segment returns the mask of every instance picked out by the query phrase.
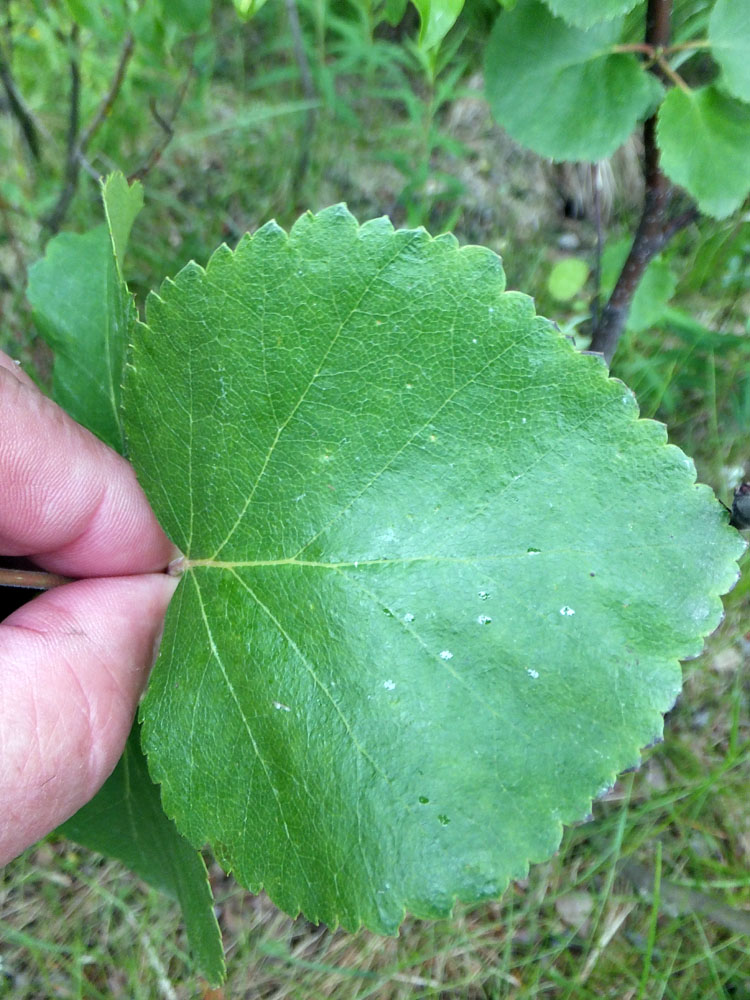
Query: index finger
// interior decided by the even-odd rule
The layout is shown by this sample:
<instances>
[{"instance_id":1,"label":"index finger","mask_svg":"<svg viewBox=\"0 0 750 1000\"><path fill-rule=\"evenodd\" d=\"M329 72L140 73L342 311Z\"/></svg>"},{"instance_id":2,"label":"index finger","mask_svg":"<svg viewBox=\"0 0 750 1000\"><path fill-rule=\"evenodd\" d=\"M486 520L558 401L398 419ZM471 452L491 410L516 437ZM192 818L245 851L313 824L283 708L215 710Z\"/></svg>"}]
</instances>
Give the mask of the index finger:
<instances>
[{"instance_id":1,"label":"index finger","mask_svg":"<svg viewBox=\"0 0 750 1000\"><path fill-rule=\"evenodd\" d=\"M161 571L176 553L160 527L130 465L38 391L7 357L0 355L0 554L29 557L45 569L71 576L115 576Z\"/></svg>"}]
</instances>

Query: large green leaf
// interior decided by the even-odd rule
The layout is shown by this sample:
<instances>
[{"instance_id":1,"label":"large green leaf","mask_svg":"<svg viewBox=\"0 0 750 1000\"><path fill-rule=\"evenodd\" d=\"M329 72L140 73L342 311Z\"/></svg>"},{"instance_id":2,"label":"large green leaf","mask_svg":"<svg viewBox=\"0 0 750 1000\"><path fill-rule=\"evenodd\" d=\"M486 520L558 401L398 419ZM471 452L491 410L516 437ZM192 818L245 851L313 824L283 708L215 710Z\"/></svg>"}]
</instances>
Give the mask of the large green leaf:
<instances>
[{"instance_id":1,"label":"large green leaf","mask_svg":"<svg viewBox=\"0 0 750 1000\"><path fill-rule=\"evenodd\" d=\"M221 937L213 910L213 898L204 862L200 854L188 844L162 810L158 790L151 780L140 745L140 727L135 723L124 752L115 770L95 798L58 829L59 833L90 848L121 861L147 882L180 902L190 947L198 967L211 983L218 983L224 978L224 961Z\"/></svg>"},{"instance_id":2,"label":"large green leaf","mask_svg":"<svg viewBox=\"0 0 750 1000\"><path fill-rule=\"evenodd\" d=\"M745 101L750 101L750 2L746 0L716 0L709 21L709 39L711 46L711 53L723 70L723 82L734 96Z\"/></svg>"},{"instance_id":3,"label":"large green leaf","mask_svg":"<svg viewBox=\"0 0 750 1000\"><path fill-rule=\"evenodd\" d=\"M593 26L603 21L616 18L629 12L643 0L598 0L594 3L589 0L543 0L554 15L562 18L571 25L585 29Z\"/></svg>"},{"instance_id":4,"label":"large green leaf","mask_svg":"<svg viewBox=\"0 0 750 1000\"><path fill-rule=\"evenodd\" d=\"M489 251L419 231L394 231L384 218L359 226L342 206L299 219L289 235L273 223L214 255L205 271L192 263L148 301L148 326L138 327L124 387L130 456L160 519L186 555L185 573L169 611L162 647L142 709L144 745L167 812L193 844L208 843L239 880L255 890L264 885L278 905L316 920L393 932L407 909L422 916L446 915L454 901L492 897L558 846L562 824L585 816L594 797L655 738L680 686L679 657L695 655L722 615L718 594L732 585L742 542L682 451L666 445L663 426L638 419L634 397L595 357L579 355L523 295L505 291L501 261Z\"/></svg>"},{"instance_id":5,"label":"large green leaf","mask_svg":"<svg viewBox=\"0 0 750 1000\"><path fill-rule=\"evenodd\" d=\"M653 109L663 89L653 74L646 72L633 54L611 51L619 39L621 19L608 21L586 30L572 27L553 15L537 0L520 0L516 8L498 17L486 48L485 77L486 93L494 117L516 140L540 154L558 160L596 161L610 155L626 140L638 122Z\"/></svg>"},{"instance_id":6,"label":"large green leaf","mask_svg":"<svg viewBox=\"0 0 750 1000\"><path fill-rule=\"evenodd\" d=\"M702 211L717 218L724 218L738 209L750 191L750 106L726 95L714 85L692 91L675 87L668 93L659 112L658 133L662 168L672 181L684 187L696 200Z\"/></svg>"}]
</instances>

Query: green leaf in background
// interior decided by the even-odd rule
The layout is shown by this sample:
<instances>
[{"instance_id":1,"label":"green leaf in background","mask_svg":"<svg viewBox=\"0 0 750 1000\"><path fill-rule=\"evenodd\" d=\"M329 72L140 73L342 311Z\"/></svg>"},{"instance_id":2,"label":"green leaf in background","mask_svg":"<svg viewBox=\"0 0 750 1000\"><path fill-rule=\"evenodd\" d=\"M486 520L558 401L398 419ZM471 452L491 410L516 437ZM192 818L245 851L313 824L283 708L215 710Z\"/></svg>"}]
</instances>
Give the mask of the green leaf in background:
<instances>
[{"instance_id":1,"label":"green leaf in background","mask_svg":"<svg viewBox=\"0 0 750 1000\"><path fill-rule=\"evenodd\" d=\"M59 833L89 848L121 861L146 882L179 901L191 950L196 964L206 978L215 985L223 980L225 971L221 936L213 910L213 898L203 858L180 834L163 812L158 788L151 780L140 745L140 727L135 723L124 752L114 771L95 798L58 829Z\"/></svg>"},{"instance_id":2,"label":"green leaf in background","mask_svg":"<svg viewBox=\"0 0 750 1000\"><path fill-rule=\"evenodd\" d=\"M718 595L732 585L743 544L708 488L696 486L693 463L666 441L662 425L638 420L634 396L595 357L579 355L523 295L506 291L500 258L479 246L459 249L454 237L394 230L385 218L360 225L340 206L298 220L289 235L273 223L214 255L205 271L193 262L148 300L148 326L138 326L127 372L124 401L130 455L160 520L186 555L185 574L169 610L161 652L142 705L143 741L168 814L194 845L209 843L220 861L254 891L264 886L278 906L316 921L394 933L406 910L427 918L448 914L455 901L492 898L558 846L562 824L585 816L593 798L656 737L681 684L678 658L697 654L722 615Z\"/></svg>"},{"instance_id":3,"label":"green leaf in background","mask_svg":"<svg viewBox=\"0 0 750 1000\"><path fill-rule=\"evenodd\" d=\"M595 161L610 155L629 137L637 122L653 109L663 90L653 74L646 72L632 53L613 53L610 48L619 41L621 20L609 21L583 31L555 18L539 0L520 0L515 10L501 14L495 22L486 50L485 75L486 93L493 115L515 140L542 155L558 160Z\"/></svg>"},{"instance_id":4,"label":"green leaf in background","mask_svg":"<svg viewBox=\"0 0 750 1000\"><path fill-rule=\"evenodd\" d=\"M98 0L64 0L64 6L69 17L77 24L89 31L98 39L121 39L131 13L126 0L110 0L105 5Z\"/></svg>"},{"instance_id":5,"label":"green leaf in background","mask_svg":"<svg viewBox=\"0 0 750 1000\"><path fill-rule=\"evenodd\" d=\"M27 296L34 310L35 324L55 353L53 373L53 397L73 418L87 427L109 446L122 453L124 445L120 409L121 380L129 327L134 314L129 295L122 288L113 254L110 235L105 225L83 234L62 233L50 240L44 257L29 269Z\"/></svg>"},{"instance_id":6,"label":"green leaf in background","mask_svg":"<svg viewBox=\"0 0 750 1000\"><path fill-rule=\"evenodd\" d=\"M589 0L543 0L554 15L563 19L570 25L584 29L589 28L603 21L614 19L626 14L643 0L597 0L593 3Z\"/></svg>"},{"instance_id":7,"label":"green leaf in background","mask_svg":"<svg viewBox=\"0 0 750 1000\"><path fill-rule=\"evenodd\" d=\"M732 95L744 101L750 101L750 2L746 0L716 0L709 21L709 40L711 47L711 54L723 71L723 83Z\"/></svg>"},{"instance_id":8,"label":"green leaf in background","mask_svg":"<svg viewBox=\"0 0 750 1000\"><path fill-rule=\"evenodd\" d=\"M395 27L404 17L408 4L408 0L385 0L383 8L383 15L388 23Z\"/></svg>"},{"instance_id":9,"label":"green leaf in background","mask_svg":"<svg viewBox=\"0 0 750 1000\"><path fill-rule=\"evenodd\" d=\"M144 199L142 184L137 181L129 185L123 174L118 171L109 175L102 183L102 197L118 273L121 280L123 275L122 266L125 252L134 220L143 206Z\"/></svg>"},{"instance_id":10,"label":"green leaf in background","mask_svg":"<svg viewBox=\"0 0 750 1000\"><path fill-rule=\"evenodd\" d=\"M720 219L737 210L750 192L750 106L724 94L715 85L691 91L676 87L669 91L659 112L657 136L661 152L661 165L664 172L673 182L685 188L696 200L701 211Z\"/></svg>"},{"instance_id":11,"label":"green leaf in background","mask_svg":"<svg viewBox=\"0 0 750 1000\"><path fill-rule=\"evenodd\" d=\"M420 45L425 49L429 49L439 44L454 24L464 5L464 0L413 0L414 5L418 10L421 22L419 40Z\"/></svg>"},{"instance_id":12,"label":"green leaf in background","mask_svg":"<svg viewBox=\"0 0 750 1000\"><path fill-rule=\"evenodd\" d=\"M233 0L235 10L242 20L250 20L268 0Z\"/></svg>"},{"instance_id":13,"label":"green leaf in background","mask_svg":"<svg viewBox=\"0 0 750 1000\"><path fill-rule=\"evenodd\" d=\"M198 32L208 27L211 10L211 0L159 0L164 18L186 33Z\"/></svg>"},{"instance_id":14,"label":"green leaf in background","mask_svg":"<svg viewBox=\"0 0 750 1000\"><path fill-rule=\"evenodd\" d=\"M589 265L580 258L569 257L558 261L553 265L547 280L547 288L552 297L559 301L569 301L579 293L585 285L589 272Z\"/></svg>"}]
</instances>

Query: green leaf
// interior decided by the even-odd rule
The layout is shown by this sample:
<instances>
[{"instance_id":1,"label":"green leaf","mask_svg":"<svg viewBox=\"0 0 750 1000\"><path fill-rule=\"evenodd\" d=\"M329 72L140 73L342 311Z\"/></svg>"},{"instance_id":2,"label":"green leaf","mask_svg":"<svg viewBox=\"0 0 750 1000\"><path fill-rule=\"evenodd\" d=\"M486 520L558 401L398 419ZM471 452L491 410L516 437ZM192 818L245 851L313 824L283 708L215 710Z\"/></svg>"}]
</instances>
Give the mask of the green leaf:
<instances>
[{"instance_id":1,"label":"green leaf","mask_svg":"<svg viewBox=\"0 0 750 1000\"><path fill-rule=\"evenodd\" d=\"M117 171L108 176L102 183L102 197L113 249L119 275L122 280L122 263L134 220L143 206L143 189L141 183L137 180L130 186L121 172Z\"/></svg>"},{"instance_id":2,"label":"green leaf","mask_svg":"<svg viewBox=\"0 0 750 1000\"><path fill-rule=\"evenodd\" d=\"M188 844L162 810L158 788L152 783L140 745L140 727L135 723L124 752L114 771L95 798L58 829L59 833L98 852L120 860L145 881L179 901L193 957L202 974L214 985L222 982L225 972L221 936L213 910L213 898L204 862L200 854Z\"/></svg>"},{"instance_id":3,"label":"green leaf","mask_svg":"<svg viewBox=\"0 0 750 1000\"><path fill-rule=\"evenodd\" d=\"M592 27L603 21L611 20L626 14L639 4L643 0L598 0L594 3L589 0L544 0L546 5L554 15L563 19L570 25L584 29Z\"/></svg>"},{"instance_id":4,"label":"green leaf","mask_svg":"<svg viewBox=\"0 0 750 1000\"><path fill-rule=\"evenodd\" d=\"M385 0L383 7L383 15L385 19L391 26L395 26L401 22L405 14L408 3L408 0Z\"/></svg>"},{"instance_id":5,"label":"green leaf","mask_svg":"<svg viewBox=\"0 0 750 1000\"><path fill-rule=\"evenodd\" d=\"M185 33L198 32L207 29L211 11L211 0L159 0L164 18L178 27Z\"/></svg>"},{"instance_id":6,"label":"green leaf","mask_svg":"<svg viewBox=\"0 0 750 1000\"><path fill-rule=\"evenodd\" d=\"M55 352L53 375L53 397L69 414L121 454L124 448L120 409L122 374L130 327L135 319L135 307L122 279L121 264L132 224L143 203L143 191L139 181L129 187L123 175L116 171L102 183L102 193L108 228L99 227L84 234L62 233L48 243L45 257L33 265L29 273L27 296L34 310L34 318L43 336Z\"/></svg>"},{"instance_id":7,"label":"green leaf","mask_svg":"<svg viewBox=\"0 0 750 1000\"><path fill-rule=\"evenodd\" d=\"M124 447L120 410L121 380L129 327L134 315L134 307L118 276L109 231L103 226L83 234L61 233L48 243L44 258L34 264L29 271L27 296L34 310L34 319L41 333L55 353L53 373L53 397L68 413L116 450L122 452Z\"/></svg>"},{"instance_id":8,"label":"green leaf","mask_svg":"<svg viewBox=\"0 0 750 1000\"><path fill-rule=\"evenodd\" d=\"M663 90L655 76L645 71L633 54L612 52L612 46L618 42L622 20L609 21L583 32L554 17L539 0L520 0L515 9L500 16L495 22L485 53L485 76L486 94L494 117L517 141L544 156L559 160L595 161L611 155L629 136L638 122L654 108Z\"/></svg>"},{"instance_id":9,"label":"green leaf","mask_svg":"<svg viewBox=\"0 0 750 1000\"><path fill-rule=\"evenodd\" d=\"M743 544L708 488L694 486L694 466L678 449L666 446L663 426L638 419L634 397L595 357L579 355L523 295L505 291L501 261L490 251L419 231L394 231L384 218L360 226L342 206L299 219L289 235L273 223L215 253L205 271L193 262L152 296L129 357L124 400L130 455L160 520L186 556L186 571L170 607L160 654L142 708L144 745L167 812L193 844L210 844L218 859L253 891L264 886L279 906L317 921L394 933L406 909L425 918L448 914L454 902L495 897L533 861L547 858L559 844L562 823L582 818L596 795L656 737L681 684L678 658L696 654L721 617L720 593L732 585Z\"/></svg>"},{"instance_id":10,"label":"green leaf","mask_svg":"<svg viewBox=\"0 0 750 1000\"><path fill-rule=\"evenodd\" d=\"M709 21L709 40L711 47L711 54L723 71L723 83L732 95L744 101L750 101L750 2L746 0L716 0Z\"/></svg>"},{"instance_id":11,"label":"green leaf","mask_svg":"<svg viewBox=\"0 0 750 1000\"><path fill-rule=\"evenodd\" d=\"M657 136L661 152L661 165L664 172L675 183L685 188L696 200L701 211L720 219L729 215L739 208L750 191L750 106L726 95L713 85L692 91L673 87L666 96L659 113Z\"/></svg>"},{"instance_id":12,"label":"green leaf","mask_svg":"<svg viewBox=\"0 0 750 1000\"><path fill-rule=\"evenodd\" d=\"M268 0L233 0L235 10L242 20L250 20Z\"/></svg>"},{"instance_id":13,"label":"green leaf","mask_svg":"<svg viewBox=\"0 0 750 1000\"><path fill-rule=\"evenodd\" d=\"M585 284L589 273L589 266L585 261L579 258L570 257L557 261L551 270L547 282L547 287L552 297L560 301L568 301L576 296L581 290Z\"/></svg>"},{"instance_id":14,"label":"green leaf","mask_svg":"<svg viewBox=\"0 0 750 1000\"><path fill-rule=\"evenodd\" d=\"M429 49L439 44L454 24L464 5L464 0L413 0L414 5L418 10L421 22L419 40L420 45L425 49Z\"/></svg>"}]
</instances>

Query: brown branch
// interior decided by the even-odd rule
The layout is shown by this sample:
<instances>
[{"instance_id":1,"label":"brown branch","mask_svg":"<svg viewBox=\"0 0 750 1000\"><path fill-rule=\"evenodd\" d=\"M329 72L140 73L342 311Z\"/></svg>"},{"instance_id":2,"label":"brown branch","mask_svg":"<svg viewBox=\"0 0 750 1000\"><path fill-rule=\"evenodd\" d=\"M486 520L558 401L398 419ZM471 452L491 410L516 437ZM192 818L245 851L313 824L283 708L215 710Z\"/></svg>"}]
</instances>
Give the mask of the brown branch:
<instances>
[{"instance_id":1,"label":"brown branch","mask_svg":"<svg viewBox=\"0 0 750 1000\"><path fill-rule=\"evenodd\" d=\"M73 25L70 38L72 51L70 62L70 90L64 185L55 205L43 223L45 227L52 234L56 233L60 226L75 192L78 177L79 165L76 152L80 122L80 69L77 48L79 33L78 25Z\"/></svg>"},{"instance_id":2,"label":"brown branch","mask_svg":"<svg viewBox=\"0 0 750 1000\"><path fill-rule=\"evenodd\" d=\"M129 63L134 51L134 39L133 34L129 32L125 38L114 77L108 91L102 99L99 106L90 123L82 133L78 145L78 153L85 153L91 141L109 115L121 89Z\"/></svg>"},{"instance_id":3,"label":"brown branch","mask_svg":"<svg viewBox=\"0 0 750 1000\"><path fill-rule=\"evenodd\" d=\"M80 120L80 71L76 54L71 58L71 90L67 154L64 186L53 209L44 221L45 229L53 236L59 229L77 190L79 176L88 146L108 116L121 89L129 62L134 50L134 39L132 33L127 33L113 79L107 92L102 99L88 126L79 134ZM72 41L77 42L78 29L76 25L71 36Z\"/></svg>"},{"instance_id":4,"label":"brown branch","mask_svg":"<svg viewBox=\"0 0 750 1000\"><path fill-rule=\"evenodd\" d=\"M34 117L24 100L18 89L12 74L10 63L5 54L4 49L0 45L0 78L6 94L10 111L17 122L31 154L34 160L39 161L41 157L41 149L39 135L39 130Z\"/></svg>"},{"instance_id":5,"label":"brown branch","mask_svg":"<svg viewBox=\"0 0 750 1000\"><path fill-rule=\"evenodd\" d=\"M188 71L172 105L168 118L164 118L159 112L154 98L149 99L149 107L154 119L163 132L162 138L155 143L142 165L128 176L129 184L136 180L142 180L158 163L174 135L174 124L185 98L196 67L191 61Z\"/></svg>"},{"instance_id":6,"label":"brown branch","mask_svg":"<svg viewBox=\"0 0 750 1000\"><path fill-rule=\"evenodd\" d=\"M0 567L0 586L46 590L71 582L72 578L42 571L17 569Z\"/></svg>"},{"instance_id":7,"label":"brown branch","mask_svg":"<svg viewBox=\"0 0 750 1000\"><path fill-rule=\"evenodd\" d=\"M659 166L659 151L656 140L656 114L644 122L644 167L645 189L643 210L631 249L610 297L593 332L590 350L603 354L608 363L612 359L618 342L624 330L633 297L649 263L666 245L676 232L693 222L698 216L697 210L693 208L671 219L667 216L673 188ZM672 0L649 0L646 24L646 45L659 53L668 47ZM666 83L669 76L658 58L649 69Z\"/></svg>"}]
</instances>

